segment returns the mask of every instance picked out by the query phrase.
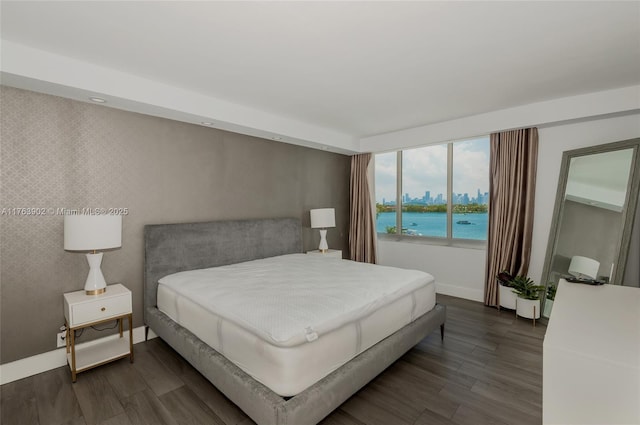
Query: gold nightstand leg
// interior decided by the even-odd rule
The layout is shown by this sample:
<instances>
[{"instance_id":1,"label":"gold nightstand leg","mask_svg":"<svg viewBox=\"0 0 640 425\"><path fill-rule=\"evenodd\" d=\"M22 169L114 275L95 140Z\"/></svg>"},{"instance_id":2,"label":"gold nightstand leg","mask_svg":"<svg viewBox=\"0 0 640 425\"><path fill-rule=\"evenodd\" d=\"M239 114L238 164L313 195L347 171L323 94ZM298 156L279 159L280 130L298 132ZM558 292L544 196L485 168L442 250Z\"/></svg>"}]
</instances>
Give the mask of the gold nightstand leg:
<instances>
[{"instance_id":1,"label":"gold nightstand leg","mask_svg":"<svg viewBox=\"0 0 640 425\"><path fill-rule=\"evenodd\" d=\"M133 340L133 335L132 318L132 314L128 315L129 328L130 356L130 362L133 363L134 361Z\"/></svg>"},{"instance_id":2,"label":"gold nightstand leg","mask_svg":"<svg viewBox=\"0 0 640 425\"><path fill-rule=\"evenodd\" d=\"M70 340L71 350L71 361L72 359L71 366L72 382L76 383L76 372L75 339L75 331L73 330L69 330L71 342Z\"/></svg>"}]
</instances>

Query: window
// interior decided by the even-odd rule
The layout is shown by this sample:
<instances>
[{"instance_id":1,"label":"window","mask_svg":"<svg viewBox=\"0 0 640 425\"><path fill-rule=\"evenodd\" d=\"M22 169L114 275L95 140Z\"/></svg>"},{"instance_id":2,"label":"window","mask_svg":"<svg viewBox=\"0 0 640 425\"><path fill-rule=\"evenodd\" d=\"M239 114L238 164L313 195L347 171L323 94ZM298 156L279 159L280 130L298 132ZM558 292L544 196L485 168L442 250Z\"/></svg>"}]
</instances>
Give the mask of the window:
<instances>
[{"instance_id":1,"label":"window","mask_svg":"<svg viewBox=\"0 0 640 425\"><path fill-rule=\"evenodd\" d=\"M395 152L380 154L375 155L375 178L376 208L377 216L376 221L377 233L396 233L396 214L397 166L397 154Z\"/></svg>"},{"instance_id":2,"label":"window","mask_svg":"<svg viewBox=\"0 0 640 425\"><path fill-rule=\"evenodd\" d=\"M486 240L488 224L489 148L489 137L483 137L474 139L375 155L375 172L377 224L377 232L384 234L398 234L403 236L447 239Z\"/></svg>"}]
</instances>

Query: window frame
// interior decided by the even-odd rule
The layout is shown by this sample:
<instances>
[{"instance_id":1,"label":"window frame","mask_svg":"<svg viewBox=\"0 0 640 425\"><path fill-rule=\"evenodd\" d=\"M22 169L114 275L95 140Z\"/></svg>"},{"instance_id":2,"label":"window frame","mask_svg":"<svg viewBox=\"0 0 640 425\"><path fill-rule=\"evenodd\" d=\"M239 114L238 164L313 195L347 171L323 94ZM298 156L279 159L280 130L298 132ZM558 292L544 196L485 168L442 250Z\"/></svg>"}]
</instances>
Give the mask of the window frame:
<instances>
[{"instance_id":1,"label":"window frame","mask_svg":"<svg viewBox=\"0 0 640 425\"><path fill-rule=\"evenodd\" d=\"M402 212L403 202L402 198L403 168L403 153L406 151L402 149L396 151L396 221L396 233L380 233L376 231L377 239L386 241L403 242L432 245L457 247L473 249L486 249L487 243L487 239L481 240L476 239L454 238L453 235L453 147L455 143L466 141L473 138L463 140L449 141L445 143L436 143L425 146L433 146L441 144L447 144L447 216L446 237L428 236L414 236L402 234ZM374 208L377 201L374 198ZM487 206L491 202L489 198Z\"/></svg>"}]
</instances>

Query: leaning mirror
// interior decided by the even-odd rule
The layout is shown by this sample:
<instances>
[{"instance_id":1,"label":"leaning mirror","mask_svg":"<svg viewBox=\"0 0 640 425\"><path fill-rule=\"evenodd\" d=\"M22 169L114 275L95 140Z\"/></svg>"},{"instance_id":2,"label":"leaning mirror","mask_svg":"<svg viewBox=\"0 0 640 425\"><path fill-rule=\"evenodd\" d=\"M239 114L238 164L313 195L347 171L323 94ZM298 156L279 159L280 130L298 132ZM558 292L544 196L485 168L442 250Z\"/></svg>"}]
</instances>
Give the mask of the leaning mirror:
<instances>
[{"instance_id":1,"label":"leaning mirror","mask_svg":"<svg viewBox=\"0 0 640 425\"><path fill-rule=\"evenodd\" d=\"M638 158L640 138L564 152L553 218L542 280L547 287L546 296L543 303L543 316L549 317L558 280L570 276L603 281L609 284L622 284L624 278L636 209L640 176Z\"/></svg>"}]
</instances>

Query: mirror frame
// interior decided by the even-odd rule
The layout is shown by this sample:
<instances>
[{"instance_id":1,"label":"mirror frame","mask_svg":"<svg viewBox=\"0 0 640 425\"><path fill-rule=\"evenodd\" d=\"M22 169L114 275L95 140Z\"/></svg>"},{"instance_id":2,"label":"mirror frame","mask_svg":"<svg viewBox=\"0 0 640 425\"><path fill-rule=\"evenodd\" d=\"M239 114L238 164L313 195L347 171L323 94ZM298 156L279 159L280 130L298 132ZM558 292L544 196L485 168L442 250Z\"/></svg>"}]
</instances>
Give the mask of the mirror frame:
<instances>
[{"instance_id":1,"label":"mirror frame","mask_svg":"<svg viewBox=\"0 0 640 425\"><path fill-rule=\"evenodd\" d=\"M623 224L622 234L617 250L617 264L614 270L613 279L608 283L616 285L621 285L624 275L637 203L640 184L639 154L640 146L640 137L621 141L566 151L563 154L554 209L543 270L541 279L545 287L545 294L549 284L549 276L553 255L558 242L559 219L564 211L564 201L569 169L571 159L578 157L632 148L633 154L622 220ZM541 310L542 312L547 299L544 295Z\"/></svg>"}]
</instances>

